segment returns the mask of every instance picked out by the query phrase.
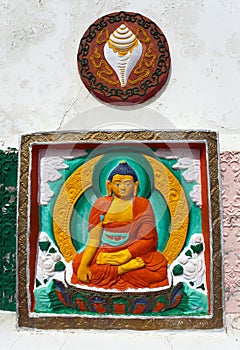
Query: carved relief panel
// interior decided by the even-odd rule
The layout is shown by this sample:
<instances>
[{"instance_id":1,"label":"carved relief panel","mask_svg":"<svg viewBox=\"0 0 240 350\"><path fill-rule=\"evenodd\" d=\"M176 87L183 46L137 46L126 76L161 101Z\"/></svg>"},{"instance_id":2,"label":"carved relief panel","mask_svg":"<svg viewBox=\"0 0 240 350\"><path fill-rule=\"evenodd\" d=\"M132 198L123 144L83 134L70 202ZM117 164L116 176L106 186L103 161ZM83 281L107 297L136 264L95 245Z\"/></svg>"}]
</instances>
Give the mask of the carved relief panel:
<instances>
[{"instance_id":1,"label":"carved relief panel","mask_svg":"<svg viewBox=\"0 0 240 350\"><path fill-rule=\"evenodd\" d=\"M217 142L215 133L187 132L122 132L61 133L28 135L22 137L19 210L19 326L51 328L129 328L135 329L186 328L219 328L223 327L222 314L222 293L221 284L222 272L217 153Z\"/></svg>"}]
</instances>

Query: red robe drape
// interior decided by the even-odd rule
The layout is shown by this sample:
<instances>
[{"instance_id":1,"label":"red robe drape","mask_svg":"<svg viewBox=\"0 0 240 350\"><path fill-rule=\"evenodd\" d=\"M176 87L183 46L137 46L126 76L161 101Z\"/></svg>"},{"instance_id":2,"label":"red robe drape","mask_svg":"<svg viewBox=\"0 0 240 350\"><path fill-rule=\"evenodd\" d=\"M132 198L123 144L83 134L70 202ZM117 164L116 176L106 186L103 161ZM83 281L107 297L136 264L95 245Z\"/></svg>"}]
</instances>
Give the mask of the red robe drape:
<instances>
[{"instance_id":1,"label":"red robe drape","mask_svg":"<svg viewBox=\"0 0 240 350\"><path fill-rule=\"evenodd\" d=\"M140 197L134 197L132 202L133 218L133 222L121 222L105 224L103 229L108 232L117 234L119 232L128 234L128 239L123 245L117 246L111 246L110 244L104 243L99 247L90 265L92 276L92 281L86 285L91 286L105 288L114 288L118 290L124 290L128 288L153 288L168 285L167 270L167 261L163 255L157 250L157 245L158 237L155 225L155 219L151 204L147 199ZM133 258L140 257L144 260L145 266L139 269L130 271L122 275L118 275L118 266L107 265L100 265L96 264L97 257L100 252L117 252L124 249L128 249ZM100 215L105 215L111 204L113 197L102 197L95 202L89 216L89 231L101 221ZM73 272L71 282L75 284L79 284L83 285L84 283L78 280L77 275L78 268L80 264L83 252L76 255L73 261Z\"/></svg>"}]
</instances>

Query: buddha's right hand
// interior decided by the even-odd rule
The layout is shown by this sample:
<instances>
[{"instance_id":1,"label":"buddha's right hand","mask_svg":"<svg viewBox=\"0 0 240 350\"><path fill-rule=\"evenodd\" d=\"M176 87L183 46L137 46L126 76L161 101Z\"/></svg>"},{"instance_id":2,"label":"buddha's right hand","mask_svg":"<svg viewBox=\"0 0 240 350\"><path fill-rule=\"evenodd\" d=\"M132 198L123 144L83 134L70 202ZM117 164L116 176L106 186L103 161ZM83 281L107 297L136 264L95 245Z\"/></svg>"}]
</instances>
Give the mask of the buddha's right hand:
<instances>
[{"instance_id":1,"label":"buddha's right hand","mask_svg":"<svg viewBox=\"0 0 240 350\"><path fill-rule=\"evenodd\" d=\"M90 282L92 278L92 274L90 268L87 266L81 266L80 264L77 274L78 278L81 282L88 283Z\"/></svg>"}]
</instances>

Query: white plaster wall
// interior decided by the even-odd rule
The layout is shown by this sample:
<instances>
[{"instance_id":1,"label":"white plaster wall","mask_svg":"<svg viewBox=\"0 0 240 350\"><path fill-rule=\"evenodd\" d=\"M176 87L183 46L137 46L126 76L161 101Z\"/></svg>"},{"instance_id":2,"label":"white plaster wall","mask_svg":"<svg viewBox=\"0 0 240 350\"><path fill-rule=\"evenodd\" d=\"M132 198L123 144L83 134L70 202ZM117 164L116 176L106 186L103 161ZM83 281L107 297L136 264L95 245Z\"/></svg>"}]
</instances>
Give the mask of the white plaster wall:
<instances>
[{"instance_id":1,"label":"white plaster wall","mask_svg":"<svg viewBox=\"0 0 240 350\"><path fill-rule=\"evenodd\" d=\"M19 134L38 131L51 131L66 128L120 128L124 127L208 129L220 131L220 150L239 150L240 127L238 122L240 109L239 97L240 75L240 0L151 0L59 0L0 0L0 148L17 147ZM168 85L159 97L133 109L112 107L102 104L89 94L79 78L76 60L79 41L84 32L95 19L107 13L120 10L133 11L141 13L156 22L164 32L169 42L172 60L172 70ZM22 349L31 341L31 347L38 349L68 349L72 347L84 349L128 349L133 347L137 349L153 348L174 349L211 348L216 345L223 349L227 346L235 349L238 345L240 327L238 317L229 315L227 319L229 332L172 332L165 334L161 332L79 332L75 334L63 332L37 333L16 332L14 328L14 315L0 312L0 349Z\"/></svg>"},{"instance_id":2,"label":"white plaster wall","mask_svg":"<svg viewBox=\"0 0 240 350\"><path fill-rule=\"evenodd\" d=\"M150 128L161 128L161 118L158 123L144 115L144 105L161 115L175 128L194 128L218 130L220 134L221 150L239 150L238 138L240 131L238 120L240 106L239 101L240 66L240 0L178 0L174 1L164 0L154 0L147 2L143 0L29 0L0 0L0 77L1 81L0 92L1 99L0 104L0 147L16 146L19 133L60 129L66 123L70 124L72 119L78 120L78 127L87 126L83 112L95 107L104 108L105 120L92 120L94 116L88 116L91 125L119 122L119 116L115 114L116 109L105 106L88 93L78 76L76 57L80 38L91 23L97 18L107 13L120 10L140 12L155 21L164 32L169 42L172 59L172 71L168 85L161 96L135 109L135 116L128 118L129 123L143 125ZM143 118L138 120L139 110Z\"/></svg>"}]
</instances>

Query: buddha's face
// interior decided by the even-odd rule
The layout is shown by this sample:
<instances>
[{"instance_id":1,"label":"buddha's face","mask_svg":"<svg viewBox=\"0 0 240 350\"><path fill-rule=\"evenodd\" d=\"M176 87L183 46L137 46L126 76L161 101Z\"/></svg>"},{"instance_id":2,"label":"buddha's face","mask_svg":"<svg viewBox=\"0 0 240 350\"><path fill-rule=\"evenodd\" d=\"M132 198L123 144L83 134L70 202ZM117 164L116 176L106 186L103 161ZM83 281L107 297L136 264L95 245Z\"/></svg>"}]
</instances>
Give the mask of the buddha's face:
<instances>
[{"instance_id":1,"label":"buddha's face","mask_svg":"<svg viewBox=\"0 0 240 350\"><path fill-rule=\"evenodd\" d=\"M116 197L126 200L131 199L136 191L138 186L138 182L134 182L133 176L129 175L121 175L117 174L113 176L112 180L108 185L111 190Z\"/></svg>"}]
</instances>

